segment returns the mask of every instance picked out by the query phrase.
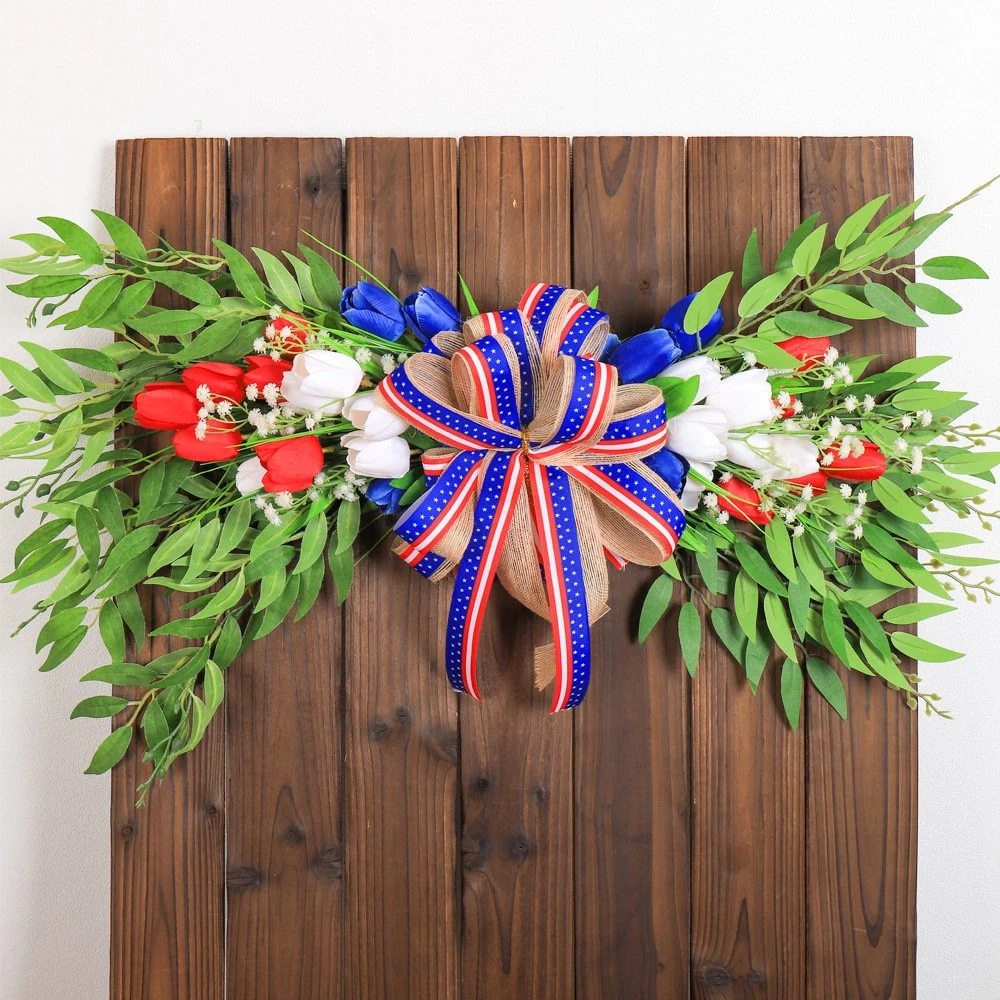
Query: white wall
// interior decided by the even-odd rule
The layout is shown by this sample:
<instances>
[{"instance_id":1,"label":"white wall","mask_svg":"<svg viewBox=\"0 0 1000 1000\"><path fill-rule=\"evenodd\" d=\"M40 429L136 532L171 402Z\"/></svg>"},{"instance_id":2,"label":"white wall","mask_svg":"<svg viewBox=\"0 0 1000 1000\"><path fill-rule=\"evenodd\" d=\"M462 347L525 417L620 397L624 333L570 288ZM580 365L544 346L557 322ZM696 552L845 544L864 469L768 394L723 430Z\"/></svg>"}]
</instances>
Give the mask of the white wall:
<instances>
[{"instance_id":1,"label":"white wall","mask_svg":"<svg viewBox=\"0 0 1000 1000\"><path fill-rule=\"evenodd\" d=\"M90 207L113 208L113 142L118 136L173 136L521 133L568 134L913 134L918 186L930 206L942 206L1000 169L995 24L982 3L754 2L530 3L512 0L485 11L467 0L428 7L396 0L345 5L245 0L241 3L6 0L0 7L0 235L24 231L40 213L85 219ZM103 656L94 641L51 677L35 672L34 632L3 641L0 692L0 998L14 1000L59 996L95 1000L106 995L108 915L108 781L81 774L105 724L66 718L82 692L76 678ZM924 634L968 649L964 662L927 668L923 675L957 716L953 723L926 719L920 730L919 997L983 1000L996 996L994 957L1000 913L1000 751L996 736L995 664L1000 618L969 607L925 627ZM943 319L920 338L921 351L955 355L946 376L984 401L981 422L1000 424L997 390L1000 284L962 286L963 315ZM1000 282L999 189L964 210L931 245L936 252L960 252L979 260ZM0 350L8 355L24 337L22 299L0 294ZM36 598L3 593L0 634L6 637ZM26 527L3 517L0 564L5 573L13 546ZM0 256L15 249L0 239Z\"/></svg>"}]
</instances>

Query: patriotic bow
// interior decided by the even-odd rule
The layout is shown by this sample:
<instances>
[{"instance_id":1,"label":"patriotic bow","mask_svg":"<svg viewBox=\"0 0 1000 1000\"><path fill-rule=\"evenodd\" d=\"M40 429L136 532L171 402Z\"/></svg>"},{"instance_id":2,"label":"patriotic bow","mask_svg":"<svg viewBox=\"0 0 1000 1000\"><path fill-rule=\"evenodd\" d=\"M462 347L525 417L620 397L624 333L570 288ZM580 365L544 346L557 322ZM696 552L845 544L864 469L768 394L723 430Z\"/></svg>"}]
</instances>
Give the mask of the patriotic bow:
<instances>
[{"instance_id":1,"label":"patriotic bow","mask_svg":"<svg viewBox=\"0 0 1000 1000\"><path fill-rule=\"evenodd\" d=\"M476 669L478 637L495 575L518 601L552 623L554 643L536 652L536 673L556 677L552 712L577 706L586 692L590 671L590 625L607 610L607 559L620 568L630 561L653 566L670 557L685 523L674 492L642 459L663 448L667 439L666 416L661 390L647 384L618 385L617 368L599 361L610 333L607 314L590 307L580 291L536 282L525 293L518 308L476 315L459 332L443 333L383 380L378 391L386 404L443 446L425 451L422 462L429 489L398 520L396 550L409 565L435 581L457 570L447 626L446 669L451 686L480 700Z\"/></svg>"}]
</instances>

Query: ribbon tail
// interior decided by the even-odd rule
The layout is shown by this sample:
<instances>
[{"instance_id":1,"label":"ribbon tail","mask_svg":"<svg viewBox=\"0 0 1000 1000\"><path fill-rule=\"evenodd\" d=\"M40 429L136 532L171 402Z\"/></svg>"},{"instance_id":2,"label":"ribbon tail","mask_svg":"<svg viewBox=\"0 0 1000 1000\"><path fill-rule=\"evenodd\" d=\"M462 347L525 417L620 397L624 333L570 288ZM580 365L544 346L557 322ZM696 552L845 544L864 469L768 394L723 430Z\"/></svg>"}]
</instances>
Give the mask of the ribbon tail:
<instances>
[{"instance_id":1,"label":"ribbon tail","mask_svg":"<svg viewBox=\"0 0 1000 1000\"><path fill-rule=\"evenodd\" d=\"M489 459L482 476L471 537L459 563L449 611L446 642L446 670L449 681L454 689L481 700L476 669L479 636L488 599L519 495L524 486L523 452L498 453Z\"/></svg>"},{"instance_id":2,"label":"ribbon tail","mask_svg":"<svg viewBox=\"0 0 1000 1000\"><path fill-rule=\"evenodd\" d=\"M539 536L553 632L553 654L555 670L555 689L551 712L573 708L581 702L587 690L590 672L590 633L585 580L569 477L561 468L531 462L532 508Z\"/></svg>"}]
</instances>

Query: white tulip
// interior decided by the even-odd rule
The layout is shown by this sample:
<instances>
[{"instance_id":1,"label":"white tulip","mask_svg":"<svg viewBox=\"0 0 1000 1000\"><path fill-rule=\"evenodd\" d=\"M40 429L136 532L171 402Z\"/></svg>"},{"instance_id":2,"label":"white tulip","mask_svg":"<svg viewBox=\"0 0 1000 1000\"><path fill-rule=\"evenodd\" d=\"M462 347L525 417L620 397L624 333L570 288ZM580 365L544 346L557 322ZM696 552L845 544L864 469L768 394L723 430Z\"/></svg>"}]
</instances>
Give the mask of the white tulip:
<instances>
[{"instance_id":1,"label":"white tulip","mask_svg":"<svg viewBox=\"0 0 1000 1000\"><path fill-rule=\"evenodd\" d=\"M728 425L725 413L720 408L704 405L696 405L668 420L668 447L691 462L714 463L726 457L726 444Z\"/></svg>"},{"instance_id":2,"label":"white tulip","mask_svg":"<svg viewBox=\"0 0 1000 1000\"><path fill-rule=\"evenodd\" d=\"M769 373L767 369L751 369L723 379L718 387L708 394L706 401L709 405L720 408L725 414L730 429L745 427L750 425L769 422L773 415L772 391L768 378Z\"/></svg>"},{"instance_id":3,"label":"white tulip","mask_svg":"<svg viewBox=\"0 0 1000 1000\"><path fill-rule=\"evenodd\" d=\"M338 352L323 350L311 350L298 353L294 359L292 369L284 374L280 391L289 405L302 412L336 415L341 412L343 401L357 392L363 377L363 370L354 358Z\"/></svg>"},{"instance_id":4,"label":"white tulip","mask_svg":"<svg viewBox=\"0 0 1000 1000\"><path fill-rule=\"evenodd\" d=\"M680 497L681 507L685 510L695 510L700 502L701 496L706 488L703 484L697 481L689 474ZM696 472L708 480L713 478L714 465L700 462L690 462L690 471Z\"/></svg>"},{"instance_id":5,"label":"white tulip","mask_svg":"<svg viewBox=\"0 0 1000 1000\"><path fill-rule=\"evenodd\" d=\"M358 429L364 432L365 438L372 441L381 440L399 436L408 429L409 424L388 407L373 390L353 395L344 401L343 414Z\"/></svg>"},{"instance_id":6,"label":"white tulip","mask_svg":"<svg viewBox=\"0 0 1000 1000\"><path fill-rule=\"evenodd\" d=\"M241 495L257 492L263 488L263 479L266 471L258 457L255 456L244 461L237 467L235 475L235 484L238 491Z\"/></svg>"},{"instance_id":7,"label":"white tulip","mask_svg":"<svg viewBox=\"0 0 1000 1000\"><path fill-rule=\"evenodd\" d=\"M728 459L734 463L777 479L794 479L814 473L819 470L819 449L812 441L789 435L756 433L743 438L730 438L727 443Z\"/></svg>"},{"instance_id":8,"label":"white tulip","mask_svg":"<svg viewBox=\"0 0 1000 1000\"><path fill-rule=\"evenodd\" d=\"M410 449L408 444L402 437L393 437L377 440L370 439L361 431L355 431L342 436L341 443L348 448L348 466L355 474L369 478L380 478L395 479L405 474L410 469Z\"/></svg>"},{"instance_id":9,"label":"white tulip","mask_svg":"<svg viewBox=\"0 0 1000 1000\"><path fill-rule=\"evenodd\" d=\"M665 369L660 373L660 377L669 377L687 379L697 375L699 379L698 390L692 402L697 403L702 401L710 393L716 391L722 382L721 367L718 361L703 355L695 355L676 362Z\"/></svg>"}]
</instances>

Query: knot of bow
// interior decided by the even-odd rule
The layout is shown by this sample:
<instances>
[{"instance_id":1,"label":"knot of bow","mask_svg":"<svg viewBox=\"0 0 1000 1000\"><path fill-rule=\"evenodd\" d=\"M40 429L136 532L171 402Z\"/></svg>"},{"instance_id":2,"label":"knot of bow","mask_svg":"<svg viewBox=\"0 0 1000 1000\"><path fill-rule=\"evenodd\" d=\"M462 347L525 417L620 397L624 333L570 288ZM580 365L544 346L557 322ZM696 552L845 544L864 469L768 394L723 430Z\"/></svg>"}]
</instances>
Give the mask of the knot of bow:
<instances>
[{"instance_id":1,"label":"knot of bow","mask_svg":"<svg viewBox=\"0 0 1000 1000\"><path fill-rule=\"evenodd\" d=\"M413 356L383 380L378 391L386 404L441 445L421 456L428 489L396 523L396 550L409 565L435 581L455 571L446 640L446 671L452 687L480 699L476 668L478 638L494 577L523 605L552 622L553 644L536 651L536 674L555 678L552 712L577 706L586 693L590 672L590 625L607 610L609 560L619 569L628 562L655 566L671 556L685 519L672 489L642 460L663 448L667 439L666 414L661 390L647 384L619 385L616 367L599 361L610 332L607 314L588 306L584 293L538 282L527 289L518 308L474 315L459 332L438 334L426 351Z\"/></svg>"}]
</instances>

